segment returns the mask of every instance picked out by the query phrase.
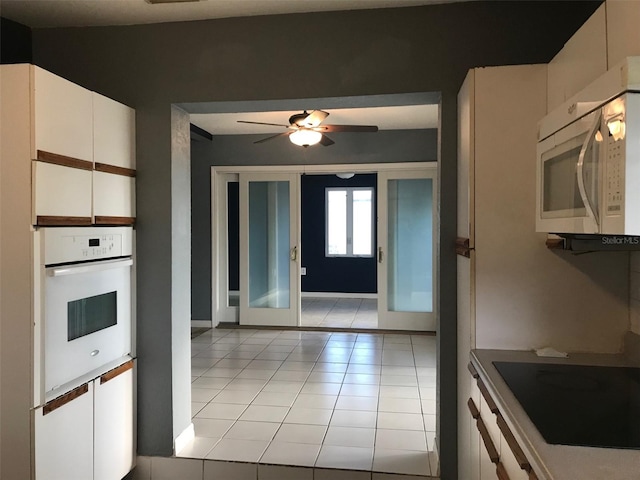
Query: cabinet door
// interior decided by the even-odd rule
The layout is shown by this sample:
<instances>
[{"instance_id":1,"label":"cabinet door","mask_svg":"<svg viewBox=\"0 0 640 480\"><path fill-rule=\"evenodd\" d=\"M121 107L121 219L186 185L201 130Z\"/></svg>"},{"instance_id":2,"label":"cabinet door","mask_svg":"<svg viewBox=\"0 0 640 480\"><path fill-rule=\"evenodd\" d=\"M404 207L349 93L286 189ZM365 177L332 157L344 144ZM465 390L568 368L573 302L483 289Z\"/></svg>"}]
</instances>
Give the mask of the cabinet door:
<instances>
[{"instance_id":1,"label":"cabinet door","mask_svg":"<svg viewBox=\"0 0 640 480\"><path fill-rule=\"evenodd\" d=\"M577 93L598 77L607 71L607 39L605 5L603 4L596 11L567 42L564 47L552 60L548 65L548 111L552 110Z\"/></svg>"},{"instance_id":2,"label":"cabinet door","mask_svg":"<svg viewBox=\"0 0 640 480\"><path fill-rule=\"evenodd\" d=\"M106 97L93 92L93 108L94 162L130 169L135 169L135 111L129 107Z\"/></svg>"},{"instance_id":3,"label":"cabinet door","mask_svg":"<svg viewBox=\"0 0 640 480\"><path fill-rule=\"evenodd\" d=\"M50 402L34 411L35 445L35 480L60 480L91 479L93 475L93 383L90 382Z\"/></svg>"},{"instance_id":4,"label":"cabinet door","mask_svg":"<svg viewBox=\"0 0 640 480\"><path fill-rule=\"evenodd\" d=\"M637 1L631 0L606 1L607 40L608 66L609 70L628 56L636 56L640 55L640 30L638 26L640 23L640 5Z\"/></svg>"},{"instance_id":5,"label":"cabinet door","mask_svg":"<svg viewBox=\"0 0 640 480\"><path fill-rule=\"evenodd\" d=\"M121 479L134 467L134 389L133 360L123 365L95 380L95 391L94 480L108 480Z\"/></svg>"},{"instance_id":6,"label":"cabinet door","mask_svg":"<svg viewBox=\"0 0 640 480\"><path fill-rule=\"evenodd\" d=\"M91 225L92 205L92 172L88 170L37 161L32 162L34 206L33 219L33 224L44 225Z\"/></svg>"},{"instance_id":7,"label":"cabinet door","mask_svg":"<svg viewBox=\"0 0 640 480\"><path fill-rule=\"evenodd\" d=\"M32 71L34 128L34 151L32 151L32 159L36 159L38 150L86 161L93 162L93 133L92 110L92 95L90 91L38 67L34 66Z\"/></svg>"},{"instance_id":8,"label":"cabinet door","mask_svg":"<svg viewBox=\"0 0 640 480\"><path fill-rule=\"evenodd\" d=\"M93 212L96 224L132 224L135 216L135 178L128 176L119 174L97 171L93 171Z\"/></svg>"}]
</instances>

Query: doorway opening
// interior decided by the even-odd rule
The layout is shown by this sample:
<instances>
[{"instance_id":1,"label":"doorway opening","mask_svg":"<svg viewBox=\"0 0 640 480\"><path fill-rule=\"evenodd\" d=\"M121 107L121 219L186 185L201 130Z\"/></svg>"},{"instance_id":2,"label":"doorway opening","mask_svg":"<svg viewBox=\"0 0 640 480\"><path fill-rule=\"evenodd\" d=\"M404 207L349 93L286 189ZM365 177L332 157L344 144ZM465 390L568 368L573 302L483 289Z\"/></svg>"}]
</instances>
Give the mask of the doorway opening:
<instances>
[{"instance_id":1,"label":"doorway opening","mask_svg":"<svg viewBox=\"0 0 640 480\"><path fill-rule=\"evenodd\" d=\"M272 326L435 331L435 266L433 245L438 231L432 210L437 192L436 181L437 166L433 163L349 165L291 167L213 167L212 228L214 310L217 323L251 326ZM349 180L327 172L330 167L332 171L351 169ZM331 231L331 218L337 218L343 227L337 234ZM341 196L343 211L330 204L332 198ZM330 233L339 240L329 239Z\"/></svg>"}]
</instances>

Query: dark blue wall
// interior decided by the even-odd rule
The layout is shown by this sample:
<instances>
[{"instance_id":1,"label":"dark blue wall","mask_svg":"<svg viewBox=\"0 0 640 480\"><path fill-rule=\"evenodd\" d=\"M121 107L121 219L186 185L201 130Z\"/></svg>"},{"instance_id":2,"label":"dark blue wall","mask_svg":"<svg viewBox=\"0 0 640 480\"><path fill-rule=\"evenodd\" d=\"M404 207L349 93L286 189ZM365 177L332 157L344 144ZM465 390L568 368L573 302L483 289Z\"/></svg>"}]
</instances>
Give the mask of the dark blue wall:
<instances>
[{"instance_id":1,"label":"dark blue wall","mask_svg":"<svg viewBox=\"0 0 640 480\"><path fill-rule=\"evenodd\" d=\"M26 26L8 19L0 17L0 63L4 64L27 63L31 63L32 59L32 36L31 29Z\"/></svg>"},{"instance_id":2,"label":"dark blue wall","mask_svg":"<svg viewBox=\"0 0 640 480\"><path fill-rule=\"evenodd\" d=\"M376 260L375 256L370 258L342 258L325 256L326 223L325 218L325 187L376 187L377 174L359 174L350 179L341 179L334 175L303 175L301 183L302 187L301 222L302 246L302 266L307 267L307 274L302 277L302 291L310 292L377 293L377 285ZM377 218L377 198L375 202L375 218ZM376 244L374 235L374 249Z\"/></svg>"}]
</instances>

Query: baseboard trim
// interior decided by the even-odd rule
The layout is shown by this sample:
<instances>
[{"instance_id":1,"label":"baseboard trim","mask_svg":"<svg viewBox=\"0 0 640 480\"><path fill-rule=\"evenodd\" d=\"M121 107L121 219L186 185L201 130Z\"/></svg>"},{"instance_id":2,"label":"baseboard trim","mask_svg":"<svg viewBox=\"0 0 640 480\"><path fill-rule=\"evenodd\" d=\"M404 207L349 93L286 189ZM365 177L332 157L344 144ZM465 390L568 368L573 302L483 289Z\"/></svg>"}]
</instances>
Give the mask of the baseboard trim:
<instances>
[{"instance_id":1,"label":"baseboard trim","mask_svg":"<svg viewBox=\"0 0 640 480\"><path fill-rule=\"evenodd\" d=\"M301 298L347 298L370 299L377 299L378 297L377 293L355 293L333 292L301 292Z\"/></svg>"},{"instance_id":2,"label":"baseboard trim","mask_svg":"<svg viewBox=\"0 0 640 480\"><path fill-rule=\"evenodd\" d=\"M202 327L205 328L212 328L213 326L212 321L210 320L191 320L191 327L194 328Z\"/></svg>"}]
</instances>

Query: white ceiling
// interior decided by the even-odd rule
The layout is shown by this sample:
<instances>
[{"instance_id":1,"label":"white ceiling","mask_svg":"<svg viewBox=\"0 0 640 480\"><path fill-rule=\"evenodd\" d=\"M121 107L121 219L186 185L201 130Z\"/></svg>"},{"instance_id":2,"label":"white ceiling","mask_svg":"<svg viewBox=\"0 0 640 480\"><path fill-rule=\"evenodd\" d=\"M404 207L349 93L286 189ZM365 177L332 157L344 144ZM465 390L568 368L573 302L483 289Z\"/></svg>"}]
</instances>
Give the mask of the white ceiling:
<instances>
[{"instance_id":1,"label":"white ceiling","mask_svg":"<svg viewBox=\"0 0 640 480\"><path fill-rule=\"evenodd\" d=\"M233 17L296 13L417 6L442 3L449 3L463 0L205 0L166 4L150 4L143 0L0 0L0 12L2 16L31 27L54 27L124 25L186 21Z\"/></svg>"},{"instance_id":2,"label":"white ceiling","mask_svg":"<svg viewBox=\"0 0 640 480\"><path fill-rule=\"evenodd\" d=\"M438 105L410 105L408 106L397 106L337 109L324 110L331 114L325 119L324 124L352 125L376 125L381 130L416 129L438 128ZM263 125L242 124L236 121L241 120L271 123L287 125L289 117L302 111L269 111L267 112L252 112L209 114L191 114L191 122L201 128L214 135L257 134L276 134L284 131L284 127Z\"/></svg>"}]
</instances>

